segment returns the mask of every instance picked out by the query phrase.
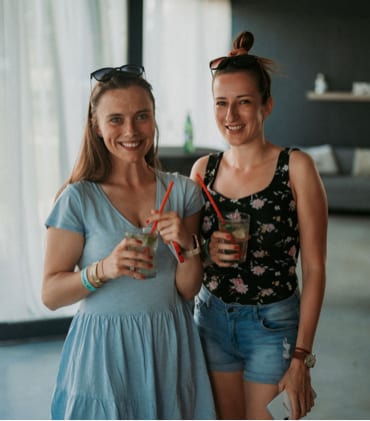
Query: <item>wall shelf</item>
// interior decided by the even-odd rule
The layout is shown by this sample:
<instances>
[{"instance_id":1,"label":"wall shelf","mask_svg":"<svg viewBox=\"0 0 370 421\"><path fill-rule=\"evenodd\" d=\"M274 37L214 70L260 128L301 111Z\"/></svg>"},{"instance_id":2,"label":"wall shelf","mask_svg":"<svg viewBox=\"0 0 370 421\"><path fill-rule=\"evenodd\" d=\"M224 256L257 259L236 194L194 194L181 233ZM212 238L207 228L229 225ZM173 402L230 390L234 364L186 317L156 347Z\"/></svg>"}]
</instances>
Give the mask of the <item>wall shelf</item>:
<instances>
[{"instance_id":1,"label":"wall shelf","mask_svg":"<svg viewBox=\"0 0 370 421\"><path fill-rule=\"evenodd\" d=\"M338 91L326 92L322 94L318 94L310 90L307 94L307 99L314 101L328 101L359 102L370 102L370 95L355 95L350 92L342 92Z\"/></svg>"}]
</instances>

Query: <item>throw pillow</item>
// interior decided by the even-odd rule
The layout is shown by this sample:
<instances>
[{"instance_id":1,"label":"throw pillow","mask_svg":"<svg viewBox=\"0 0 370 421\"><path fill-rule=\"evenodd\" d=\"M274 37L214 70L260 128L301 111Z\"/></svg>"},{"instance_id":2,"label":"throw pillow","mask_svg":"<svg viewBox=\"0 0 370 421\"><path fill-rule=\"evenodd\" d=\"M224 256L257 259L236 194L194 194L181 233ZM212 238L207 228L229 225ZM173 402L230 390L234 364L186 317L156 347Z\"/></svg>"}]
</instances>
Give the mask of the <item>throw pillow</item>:
<instances>
[{"instance_id":1,"label":"throw pillow","mask_svg":"<svg viewBox=\"0 0 370 421\"><path fill-rule=\"evenodd\" d=\"M339 170L335 157L333 149L331 145L326 144L324 145L316 146L312 147L300 148L304 151L310 155L314 160L320 174L338 174Z\"/></svg>"},{"instance_id":2,"label":"throw pillow","mask_svg":"<svg viewBox=\"0 0 370 421\"><path fill-rule=\"evenodd\" d=\"M355 176L370 176L370 148L356 148L354 154L354 158L352 174Z\"/></svg>"}]
</instances>

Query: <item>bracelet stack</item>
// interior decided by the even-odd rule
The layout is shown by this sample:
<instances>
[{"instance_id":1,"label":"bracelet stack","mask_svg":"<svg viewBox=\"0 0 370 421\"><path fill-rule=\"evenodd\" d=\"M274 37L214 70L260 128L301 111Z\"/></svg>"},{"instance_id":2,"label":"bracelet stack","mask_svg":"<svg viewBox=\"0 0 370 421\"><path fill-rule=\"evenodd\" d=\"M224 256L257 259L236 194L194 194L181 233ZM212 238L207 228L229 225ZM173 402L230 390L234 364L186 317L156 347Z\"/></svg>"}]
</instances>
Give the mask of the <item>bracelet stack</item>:
<instances>
[{"instance_id":1,"label":"bracelet stack","mask_svg":"<svg viewBox=\"0 0 370 421\"><path fill-rule=\"evenodd\" d=\"M104 281L103 281L98 277L97 270L98 265L101 261L98 261L85 268L80 272L81 280L83 286L90 291L93 292L100 288L104 285Z\"/></svg>"},{"instance_id":2,"label":"bracelet stack","mask_svg":"<svg viewBox=\"0 0 370 421\"><path fill-rule=\"evenodd\" d=\"M87 275L87 271L88 267L85 267L80 273L81 277L81 281L84 287L90 291L93 292L97 290L90 282Z\"/></svg>"},{"instance_id":3,"label":"bracelet stack","mask_svg":"<svg viewBox=\"0 0 370 421\"><path fill-rule=\"evenodd\" d=\"M97 275L97 267L99 263L99 261L95 262L88 268L91 268L90 271L89 275L91 276L91 279L98 289L99 288L103 286L103 282Z\"/></svg>"}]
</instances>

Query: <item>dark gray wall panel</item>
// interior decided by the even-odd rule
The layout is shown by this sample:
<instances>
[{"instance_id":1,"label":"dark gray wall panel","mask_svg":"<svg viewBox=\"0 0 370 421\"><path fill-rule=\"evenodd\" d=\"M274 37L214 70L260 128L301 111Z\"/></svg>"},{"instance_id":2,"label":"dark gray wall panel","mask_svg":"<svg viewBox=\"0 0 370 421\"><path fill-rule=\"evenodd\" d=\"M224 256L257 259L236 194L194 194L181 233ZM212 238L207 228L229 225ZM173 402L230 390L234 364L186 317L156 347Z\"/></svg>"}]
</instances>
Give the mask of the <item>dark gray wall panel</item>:
<instances>
[{"instance_id":1,"label":"dark gray wall panel","mask_svg":"<svg viewBox=\"0 0 370 421\"><path fill-rule=\"evenodd\" d=\"M245 29L251 30L255 36L255 44L251 52L277 60L284 75L273 76L273 92L275 107L266 124L266 137L276 144L287 145L297 144L314 145L325 143L347 146L370 146L370 102L327 102L307 101L306 92L314 89L314 80L317 73L322 72L327 76L330 91L351 91L353 81L365 81L370 83L370 1L366 0L345 1L341 0L304 1L272 0L232 0L232 37Z\"/></svg>"}]
</instances>

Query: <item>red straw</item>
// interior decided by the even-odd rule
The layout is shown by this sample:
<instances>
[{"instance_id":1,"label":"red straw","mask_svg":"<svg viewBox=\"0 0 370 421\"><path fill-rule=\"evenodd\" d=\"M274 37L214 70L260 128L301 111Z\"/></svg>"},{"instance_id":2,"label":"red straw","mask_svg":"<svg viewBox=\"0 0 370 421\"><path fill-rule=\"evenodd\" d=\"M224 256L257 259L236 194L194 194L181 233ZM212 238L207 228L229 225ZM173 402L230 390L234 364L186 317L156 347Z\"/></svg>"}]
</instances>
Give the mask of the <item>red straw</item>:
<instances>
[{"instance_id":1,"label":"red straw","mask_svg":"<svg viewBox=\"0 0 370 421\"><path fill-rule=\"evenodd\" d=\"M167 190L160 206L159 213L161 214L163 211L166 203L168 199L170 193L174 184L174 181L171 181L168 186ZM152 234L155 230L157 226L158 222L159 221L155 221L152 226L150 233Z\"/></svg>"},{"instance_id":2,"label":"red straw","mask_svg":"<svg viewBox=\"0 0 370 421\"><path fill-rule=\"evenodd\" d=\"M163 211L171 191L174 184L174 181L170 181L166 192L164 196L161 204L159 210L160 215ZM175 250L179 259L180 263L184 263L184 258L181 252L181 249L177 242L173 241L172 243ZM155 221L152 226L150 233L153 233L157 227L158 221Z\"/></svg>"},{"instance_id":3,"label":"red straw","mask_svg":"<svg viewBox=\"0 0 370 421\"><path fill-rule=\"evenodd\" d=\"M179 245L176 241L172 241L172 244L175 250L180 263L183 263L184 261L184 255L183 257L181 249Z\"/></svg>"},{"instance_id":4,"label":"red straw","mask_svg":"<svg viewBox=\"0 0 370 421\"><path fill-rule=\"evenodd\" d=\"M219 221L222 221L220 222L224 223L224 219L214 200L206 186L203 180L199 174L198 172L196 175L197 176L200 183L209 200L215 211L218 217Z\"/></svg>"}]
</instances>

